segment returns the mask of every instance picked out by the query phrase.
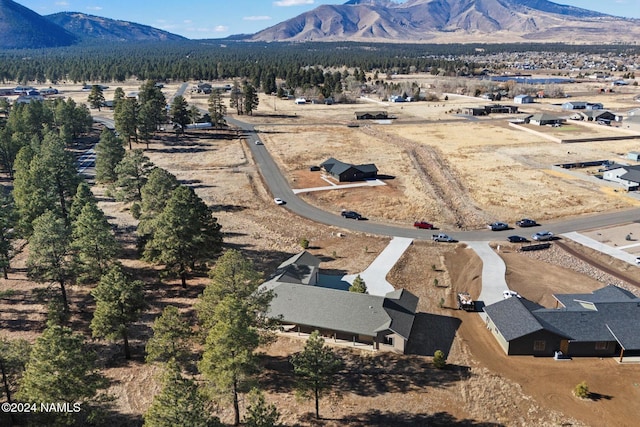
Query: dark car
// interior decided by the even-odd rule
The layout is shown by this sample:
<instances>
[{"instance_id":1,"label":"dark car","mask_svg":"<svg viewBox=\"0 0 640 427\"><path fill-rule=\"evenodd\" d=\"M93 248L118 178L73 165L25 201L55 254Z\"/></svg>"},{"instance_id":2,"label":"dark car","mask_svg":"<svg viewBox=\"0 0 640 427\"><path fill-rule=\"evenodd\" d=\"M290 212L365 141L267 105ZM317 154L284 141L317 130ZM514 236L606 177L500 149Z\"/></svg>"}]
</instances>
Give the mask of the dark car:
<instances>
[{"instance_id":1,"label":"dark car","mask_svg":"<svg viewBox=\"0 0 640 427\"><path fill-rule=\"evenodd\" d=\"M418 221L413 223L415 228L424 229L433 229L434 227L434 225L430 223L423 221Z\"/></svg>"},{"instance_id":2,"label":"dark car","mask_svg":"<svg viewBox=\"0 0 640 427\"><path fill-rule=\"evenodd\" d=\"M352 219L361 220L362 218L362 216L358 213L354 211L342 211L341 213L342 217Z\"/></svg>"},{"instance_id":3,"label":"dark car","mask_svg":"<svg viewBox=\"0 0 640 427\"><path fill-rule=\"evenodd\" d=\"M539 224L535 221L530 219L525 218L518 221L516 221L516 225L520 227L531 227L536 226Z\"/></svg>"},{"instance_id":4,"label":"dark car","mask_svg":"<svg viewBox=\"0 0 640 427\"><path fill-rule=\"evenodd\" d=\"M514 243L524 243L528 242L528 238L527 240L526 238L521 236L514 235L512 236L508 236L507 239L509 242Z\"/></svg>"},{"instance_id":5,"label":"dark car","mask_svg":"<svg viewBox=\"0 0 640 427\"><path fill-rule=\"evenodd\" d=\"M495 222L487 226L493 231L498 231L505 230L509 228L508 224L501 222Z\"/></svg>"}]
</instances>

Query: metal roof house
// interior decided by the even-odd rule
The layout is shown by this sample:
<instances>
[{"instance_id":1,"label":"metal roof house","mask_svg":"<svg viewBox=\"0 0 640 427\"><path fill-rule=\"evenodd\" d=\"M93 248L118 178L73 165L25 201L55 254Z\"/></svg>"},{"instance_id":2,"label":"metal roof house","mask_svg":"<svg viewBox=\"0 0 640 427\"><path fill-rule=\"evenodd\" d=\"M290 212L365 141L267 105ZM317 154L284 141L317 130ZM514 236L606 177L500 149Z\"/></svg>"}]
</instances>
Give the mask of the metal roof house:
<instances>
[{"instance_id":1,"label":"metal roof house","mask_svg":"<svg viewBox=\"0 0 640 427\"><path fill-rule=\"evenodd\" d=\"M580 356L595 357L619 355L621 362L624 356L640 355L640 299L629 292L615 286L610 285L588 294L574 294L554 295L557 302L557 309L548 309L522 298L510 298L483 308L487 315L487 326L507 355L515 355L553 356L557 350L569 357Z\"/></svg>"},{"instance_id":2,"label":"metal roof house","mask_svg":"<svg viewBox=\"0 0 640 427\"><path fill-rule=\"evenodd\" d=\"M320 165L326 172L335 178L340 182L345 182L358 181L377 178L378 168L373 164L369 164L355 165L342 162L334 158L330 158Z\"/></svg>"},{"instance_id":3,"label":"metal roof house","mask_svg":"<svg viewBox=\"0 0 640 427\"><path fill-rule=\"evenodd\" d=\"M615 164L605 170L603 174L602 179L607 181L619 183L621 185L628 191L638 189L640 186L640 166L633 166L627 165Z\"/></svg>"},{"instance_id":4,"label":"metal roof house","mask_svg":"<svg viewBox=\"0 0 640 427\"><path fill-rule=\"evenodd\" d=\"M272 290L275 296L271 303L268 316L279 320L282 325L289 325L289 330L308 333L318 329L322 335L355 343L372 345L374 349L386 349L404 353L412 327L419 298L403 289L393 291L384 296L378 296L351 292L324 287L319 283L317 274L319 259L305 251L284 262L270 279L261 285L261 289Z\"/></svg>"},{"instance_id":5,"label":"metal roof house","mask_svg":"<svg viewBox=\"0 0 640 427\"><path fill-rule=\"evenodd\" d=\"M357 111L356 110L355 115L356 120L381 120L388 119L388 113L385 111Z\"/></svg>"},{"instance_id":6,"label":"metal roof house","mask_svg":"<svg viewBox=\"0 0 640 427\"><path fill-rule=\"evenodd\" d=\"M527 104L534 103L535 101L534 97L531 96L526 94L522 94L514 97L514 103L519 104Z\"/></svg>"},{"instance_id":7,"label":"metal roof house","mask_svg":"<svg viewBox=\"0 0 640 427\"><path fill-rule=\"evenodd\" d=\"M569 101L571 102L566 102L562 104L562 110L599 110L604 108L602 103L593 103L581 101Z\"/></svg>"},{"instance_id":8,"label":"metal roof house","mask_svg":"<svg viewBox=\"0 0 640 427\"><path fill-rule=\"evenodd\" d=\"M559 117L550 114L544 113L533 114L529 119L529 123L542 126L546 125L562 124L565 120Z\"/></svg>"}]
</instances>

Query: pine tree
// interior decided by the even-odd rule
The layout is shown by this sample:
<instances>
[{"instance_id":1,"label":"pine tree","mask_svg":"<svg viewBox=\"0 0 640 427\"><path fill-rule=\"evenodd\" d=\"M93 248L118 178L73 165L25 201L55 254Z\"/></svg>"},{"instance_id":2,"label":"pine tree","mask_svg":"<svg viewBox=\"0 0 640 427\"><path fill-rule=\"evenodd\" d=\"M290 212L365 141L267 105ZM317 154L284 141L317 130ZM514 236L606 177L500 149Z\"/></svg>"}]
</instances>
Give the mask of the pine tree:
<instances>
[{"instance_id":1,"label":"pine tree","mask_svg":"<svg viewBox=\"0 0 640 427\"><path fill-rule=\"evenodd\" d=\"M146 183L149 175L153 167L153 163L144 155L142 150L133 150L128 153L116 167L115 170L117 177L117 181L115 185L119 188L116 197L119 200L127 202L141 200L141 189Z\"/></svg>"},{"instance_id":2,"label":"pine tree","mask_svg":"<svg viewBox=\"0 0 640 427\"><path fill-rule=\"evenodd\" d=\"M177 178L173 174L162 168L156 167L151 171L145 184L141 189L141 206L143 217L150 218L156 217L164 208L171 197L173 192L179 185Z\"/></svg>"},{"instance_id":3,"label":"pine tree","mask_svg":"<svg viewBox=\"0 0 640 427\"><path fill-rule=\"evenodd\" d=\"M58 217L52 211L47 211L33 221L33 233L29 241L29 255L27 261L28 277L40 283L57 282L60 286L65 313L69 311L66 287L74 278L71 256L70 239L70 232L63 219Z\"/></svg>"},{"instance_id":4,"label":"pine tree","mask_svg":"<svg viewBox=\"0 0 640 427\"><path fill-rule=\"evenodd\" d=\"M96 161L95 165L96 171L96 181L99 183L114 183L117 179L117 175L115 171L116 166L121 162L125 155L125 150L122 142L111 130L104 128L100 136L100 142L95 146L96 156Z\"/></svg>"},{"instance_id":5,"label":"pine tree","mask_svg":"<svg viewBox=\"0 0 640 427\"><path fill-rule=\"evenodd\" d=\"M168 269L176 269L181 279L182 286L186 289L186 277L188 272L197 263L212 259L221 249L222 239L219 225L204 202L195 193L191 188L179 185L174 191L163 211L156 218L153 225L153 232L145 247L144 253L146 258L166 265Z\"/></svg>"},{"instance_id":6,"label":"pine tree","mask_svg":"<svg viewBox=\"0 0 640 427\"><path fill-rule=\"evenodd\" d=\"M92 337L103 337L114 340L122 338L124 346L125 357L128 361L131 357L128 336L128 328L130 324L138 319L145 305L144 298L143 282L136 280L131 280L124 272L121 266L115 264L102 277L98 285L91 293L96 301L96 307L91 324Z\"/></svg>"},{"instance_id":7,"label":"pine tree","mask_svg":"<svg viewBox=\"0 0 640 427\"><path fill-rule=\"evenodd\" d=\"M0 338L0 373L2 381L0 392L0 397L4 394L7 402L11 403L13 390L17 388L18 382L24 372L31 350L31 344L24 339L10 340L6 338Z\"/></svg>"},{"instance_id":8,"label":"pine tree","mask_svg":"<svg viewBox=\"0 0 640 427\"><path fill-rule=\"evenodd\" d=\"M194 381L183 377L176 363L170 361L163 376L161 392L154 397L153 402L144 416L144 427L174 427L178 426L201 427L223 427L218 418L211 416L207 410L207 401Z\"/></svg>"},{"instance_id":9,"label":"pine tree","mask_svg":"<svg viewBox=\"0 0 640 427\"><path fill-rule=\"evenodd\" d=\"M138 119L140 106L135 98L124 98L118 102L114 112L115 126L121 137L125 138L125 139L129 145L129 149L132 150L132 140L137 142L138 134Z\"/></svg>"},{"instance_id":10,"label":"pine tree","mask_svg":"<svg viewBox=\"0 0 640 427\"><path fill-rule=\"evenodd\" d=\"M188 105L186 100L181 96L176 96L173 100L170 107L170 115L173 122L179 126L180 133L184 134L185 128L190 121L189 114L187 107Z\"/></svg>"},{"instance_id":11,"label":"pine tree","mask_svg":"<svg viewBox=\"0 0 640 427\"><path fill-rule=\"evenodd\" d=\"M88 97L88 101L91 107L100 111L105 101L103 90L101 85L92 85L90 93Z\"/></svg>"},{"instance_id":12,"label":"pine tree","mask_svg":"<svg viewBox=\"0 0 640 427\"><path fill-rule=\"evenodd\" d=\"M75 257L76 273L80 283L96 283L113 263L120 247L111 231L111 228L104 214L95 203L90 202L85 204L72 226L72 241L71 245Z\"/></svg>"},{"instance_id":13,"label":"pine tree","mask_svg":"<svg viewBox=\"0 0 640 427\"><path fill-rule=\"evenodd\" d=\"M16 236L16 230L18 222L18 215L15 209L14 203L10 193L6 194L2 191L0 191L0 267L3 272L4 278L8 280L8 270L10 267L10 262L13 255L13 242Z\"/></svg>"},{"instance_id":14,"label":"pine tree","mask_svg":"<svg viewBox=\"0 0 640 427\"><path fill-rule=\"evenodd\" d=\"M226 107L222 100L222 95L220 90L213 90L208 100L208 110L211 120L212 125L217 128L225 126L226 124L224 117L226 114Z\"/></svg>"},{"instance_id":15,"label":"pine tree","mask_svg":"<svg viewBox=\"0 0 640 427\"><path fill-rule=\"evenodd\" d=\"M156 318L152 327L154 333L147 343L146 348L146 358L147 362L158 361L167 362L173 359L177 362L183 361L187 359L190 353L189 346L192 334L191 328L187 321L182 317L178 309L174 306L166 306L160 316Z\"/></svg>"},{"instance_id":16,"label":"pine tree","mask_svg":"<svg viewBox=\"0 0 640 427\"><path fill-rule=\"evenodd\" d=\"M352 284L349 288L349 292L360 293L367 293L367 289L365 281L362 279L360 275L357 275Z\"/></svg>"},{"instance_id":17,"label":"pine tree","mask_svg":"<svg viewBox=\"0 0 640 427\"><path fill-rule=\"evenodd\" d=\"M42 419L36 419L37 425L73 425L81 422L76 417L86 416L89 407L101 401L104 396L98 395L99 391L106 388L108 383L95 367L96 356L94 352L88 350L85 346L84 338L78 334L74 334L70 328L49 324L42 334L34 344L22 378L16 399L23 402L40 404L46 402L70 403L72 409L74 404L80 403L83 409L79 412L45 413L41 414Z\"/></svg>"},{"instance_id":18,"label":"pine tree","mask_svg":"<svg viewBox=\"0 0 640 427\"><path fill-rule=\"evenodd\" d=\"M244 106L244 94L237 81L234 80L233 85L231 89L230 96L230 107L235 108L238 115L242 115L244 112L243 108Z\"/></svg>"},{"instance_id":19,"label":"pine tree","mask_svg":"<svg viewBox=\"0 0 640 427\"><path fill-rule=\"evenodd\" d=\"M291 357L291 361L297 381L296 386L298 392L302 397L315 400L315 408L316 418L319 419L319 399L329 392L333 385L335 380L335 376L342 366L342 361L334 353L330 348L324 345L324 339L320 336L318 331L314 331L308 339L302 352L295 354Z\"/></svg>"},{"instance_id":20,"label":"pine tree","mask_svg":"<svg viewBox=\"0 0 640 427\"><path fill-rule=\"evenodd\" d=\"M247 409L247 414L244 423L246 427L274 427L278 426L278 421L280 417L280 414L277 408L274 404L267 404L263 393L254 388L249 394L248 399L250 403Z\"/></svg>"},{"instance_id":21,"label":"pine tree","mask_svg":"<svg viewBox=\"0 0 640 427\"><path fill-rule=\"evenodd\" d=\"M249 83L245 83L243 87L243 104L244 110L247 114L252 115L253 111L256 110L259 104L259 100L258 93L255 87Z\"/></svg>"},{"instance_id":22,"label":"pine tree","mask_svg":"<svg viewBox=\"0 0 640 427\"><path fill-rule=\"evenodd\" d=\"M13 133L7 128L3 128L0 125L0 164L3 170L8 174L11 179L13 179L14 169L14 163L18 153L22 147L28 144L28 141L25 134L17 133Z\"/></svg>"},{"instance_id":23,"label":"pine tree","mask_svg":"<svg viewBox=\"0 0 640 427\"><path fill-rule=\"evenodd\" d=\"M81 182L78 186L70 207L69 215L71 222L74 222L81 212L84 207L87 203L91 203L95 204L97 203L96 199L91 190L89 186L86 182Z\"/></svg>"}]
</instances>

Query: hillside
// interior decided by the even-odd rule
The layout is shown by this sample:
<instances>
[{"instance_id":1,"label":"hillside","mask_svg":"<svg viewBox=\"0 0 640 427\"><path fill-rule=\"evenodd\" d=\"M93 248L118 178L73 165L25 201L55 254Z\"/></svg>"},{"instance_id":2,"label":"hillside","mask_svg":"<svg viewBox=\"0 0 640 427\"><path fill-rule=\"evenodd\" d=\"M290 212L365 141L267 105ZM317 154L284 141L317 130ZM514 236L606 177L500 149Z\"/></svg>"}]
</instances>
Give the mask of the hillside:
<instances>
[{"instance_id":1,"label":"hillside","mask_svg":"<svg viewBox=\"0 0 640 427\"><path fill-rule=\"evenodd\" d=\"M505 42L564 42L571 40L581 43L609 43L622 41L633 42L640 36L640 20L616 17L576 7L561 5L545 0L409 0L404 3L397 3L386 0L352 0L342 5L322 5L310 11L254 34L250 39L257 41L350 41L455 43L476 42L498 43Z\"/></svg>"},{"instance_id":2,"label":"hillside","mask_svg":"<svg viewBox=\"0 0 640 427\"><path fill-rule=\"evenodd\" d=\"M184 37L148 26L130 22L110 19L77 12L61 12L54 14L45 16L45 18L65 29L79 38L86 39L96 39L106 41L153 41L186 40Z\"/></svg>"},{"instance_id":3,"label":"hillside","mask_svg":"<svg viewBox=\"0 0 640 427\"><path fill-rule=\"evenodd\" d=\"M29 9L11 0L0 0L0 48L4 49L27 48L41 48L63 46L74 44L78 38L62 28Z\"/></svg>"}]
</instances>

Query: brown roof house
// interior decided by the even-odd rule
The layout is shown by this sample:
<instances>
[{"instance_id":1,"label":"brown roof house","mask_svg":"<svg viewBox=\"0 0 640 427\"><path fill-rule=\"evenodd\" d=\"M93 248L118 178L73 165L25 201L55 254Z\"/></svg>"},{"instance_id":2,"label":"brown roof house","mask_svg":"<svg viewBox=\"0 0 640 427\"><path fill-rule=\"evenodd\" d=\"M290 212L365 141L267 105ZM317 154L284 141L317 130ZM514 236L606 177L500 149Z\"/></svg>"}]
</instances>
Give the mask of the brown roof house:
<instances>
[{"instance_id":1,"label":"brown roof house","mask_svg":"<svg viewBox=\"0 0 640 427\"><path fill-rule=\"evenodd\" d=\"M275 296L271 303L268 316L278 320L287 330L302 333L310 333L318 329L323 336L351 342L355 345L370 345L375 349L387 350L404 353L412 328L419 298L404 289L395 290L383 296L379 296L350 292L322 286L322 276L318 274L319 259L305 251L283 262L269 280L261 285L261 289L274 291Z\"/></svg>"}]
</instances>

